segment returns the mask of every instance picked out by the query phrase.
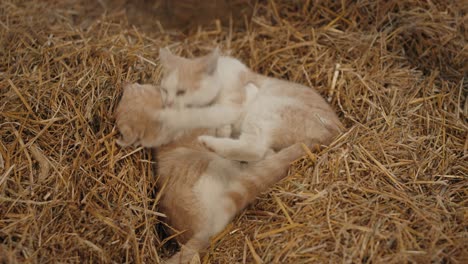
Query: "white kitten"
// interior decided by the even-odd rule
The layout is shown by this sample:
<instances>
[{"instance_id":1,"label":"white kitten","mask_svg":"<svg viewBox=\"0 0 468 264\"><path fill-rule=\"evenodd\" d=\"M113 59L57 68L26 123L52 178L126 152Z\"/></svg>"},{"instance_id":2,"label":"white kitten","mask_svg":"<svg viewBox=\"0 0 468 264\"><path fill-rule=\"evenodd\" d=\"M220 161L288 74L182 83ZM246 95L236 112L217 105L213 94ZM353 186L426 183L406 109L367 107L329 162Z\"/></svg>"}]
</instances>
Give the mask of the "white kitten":
<instances>
[{"instance_id":1,"label":"white kitten","mask_svg":"<svg viewBox=\"0 0 468 264\"><path fill-rule=\"evenodd\" d=\"M220 55L217 49L208 55L192 59L183 58L172 54L166 49L160 49L160 57L164 70L164 74L161 86L165 94L165 102L168 107L177 106L176 108L168 108L158 113L156 118L169 127L176 130L206 127L218 127L231 124L239 135L238 139L228 138L217 138L213 136L202 136L198 138L207 148L228 159L243 161L256 161L262 159L270 148L276 151L300 141L309 139L321 144L328 144L340 132L342 127L341 123L332 109L314 89L295 83L268 77L253 73L237 59ZM258 92L251 103L245 104L245 87L258 87ZM250 81L251 85L246 86Z\"/></svg>"}]
</instances>

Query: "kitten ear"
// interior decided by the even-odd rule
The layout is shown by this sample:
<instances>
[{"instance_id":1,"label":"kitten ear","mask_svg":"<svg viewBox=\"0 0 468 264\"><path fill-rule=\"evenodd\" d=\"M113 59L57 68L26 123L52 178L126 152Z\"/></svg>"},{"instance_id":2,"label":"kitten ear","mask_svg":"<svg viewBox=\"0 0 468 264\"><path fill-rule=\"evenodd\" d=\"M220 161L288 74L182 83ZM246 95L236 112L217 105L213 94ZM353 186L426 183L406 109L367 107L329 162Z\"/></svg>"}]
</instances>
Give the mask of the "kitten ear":
<instances>
[{"instance_id":1,"label":"kitten ear","mask_svg":"<svg viewBox=\"0 0 468 264\"><path fill-rule=\"evenodd\" d=\"M169 68L173 67L176 61L177 57L171 53L169 49L167 48L160 48L159 51L159 58L161 63L164 68Z\"/></svg>"},{"instance_id":2,"label":"kitten ear","mask_svg":"<svg viewBox=\"0 0 468 264\"><path fill-rule=\"evenodd\" d=\"M204 71L205 73L210 75L214 73L217 67L218 59L220 55L219 47L216 47L213 51L204 58Z\"/></svg>"}]
</instances>

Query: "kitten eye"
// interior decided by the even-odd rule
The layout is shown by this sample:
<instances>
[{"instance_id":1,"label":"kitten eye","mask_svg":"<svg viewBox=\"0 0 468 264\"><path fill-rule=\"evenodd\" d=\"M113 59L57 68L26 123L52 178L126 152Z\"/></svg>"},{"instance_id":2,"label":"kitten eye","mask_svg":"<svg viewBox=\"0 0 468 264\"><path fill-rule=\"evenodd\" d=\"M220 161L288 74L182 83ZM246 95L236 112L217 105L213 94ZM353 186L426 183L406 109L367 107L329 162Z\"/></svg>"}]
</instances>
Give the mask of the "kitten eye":
<instances>
[{"instance_id":1,"label":"kitten eye","mask_svg":"<svg viewBox=\"0 0 468 264\"><path fill-rule=\"evenodd\" d=\"M181 96L185 94L186 91L184 90L178 90L176 93L177 96Z\"/></svg>"},{"instance_id":2,"label":"kitten eye","mask_svg":"<svg viewBox=\"0 0 468 264\"><path fill-rule=\"evenodd\" d=\"M161 91L166 94L167 94L167 90L165 88L161 88Z\"/></svg>"}]
</instances>

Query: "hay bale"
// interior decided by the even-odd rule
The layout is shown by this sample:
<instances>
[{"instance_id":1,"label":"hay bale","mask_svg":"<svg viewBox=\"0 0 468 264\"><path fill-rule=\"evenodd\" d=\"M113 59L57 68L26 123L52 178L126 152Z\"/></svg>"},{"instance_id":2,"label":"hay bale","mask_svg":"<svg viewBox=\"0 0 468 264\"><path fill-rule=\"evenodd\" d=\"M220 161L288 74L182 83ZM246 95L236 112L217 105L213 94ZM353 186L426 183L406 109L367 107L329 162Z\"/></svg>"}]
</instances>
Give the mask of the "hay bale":
<instances>
[{"instance_id":1,"label":"hay bale","mask_svg":"<svg viewBox=\"0 0 468 264\"><path fill-rule=\"evenodd\" d=\"M168 45L184 56L199 55L218 45L244 61L256 71L313 86L331 102L348 128L347 132L317 156L307 157L293 165L290 176L248 208L215 239L202 261L214 263L256 262L271 263L350 262L433 262L460 263L466 260L468 170L466 165L468 150L467 121L468 109L466 75L466 9L459 3L419 1L261 1L255 3L252 17L235 26L228 23L211 24L192 33L166 29L154 19L129 22L126 13L132 8L128 0L110 7L105 1L7 1L0 2L0 196L0 255L3 262L113 262L156 263L174 250L157 229L166 222L158 210L159 194L153 173L151 152L140 149L122 149L116 146L113 113L121 93L123 81L159 82L161 71L158 60L158 48Z\"/></svg>"}]
</instances>

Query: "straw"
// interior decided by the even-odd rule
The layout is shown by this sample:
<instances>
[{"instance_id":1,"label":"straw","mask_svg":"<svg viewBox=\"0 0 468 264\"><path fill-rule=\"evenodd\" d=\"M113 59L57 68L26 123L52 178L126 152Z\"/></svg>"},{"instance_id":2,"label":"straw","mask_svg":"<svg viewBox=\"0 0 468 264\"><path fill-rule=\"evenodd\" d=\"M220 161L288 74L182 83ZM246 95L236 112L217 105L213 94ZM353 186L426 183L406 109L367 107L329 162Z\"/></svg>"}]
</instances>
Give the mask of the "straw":
<instances>
[{"instance_id":1,"label":"straw","mask_svg":"<svg viewBox=\"0 0 468 264\"><path fill-rule=\"evenodd\" d=\"M229 227L215 238L201 259L210 263L465 263L467 258L468 186L467 81L466 6L460 1L350 1L234 1L249 12L240 11L230 19L223 4L217 9L203 9L200 2L167 6L161 1L23 1L5 0L0 2L0 263L67 263L158 263L175 252L174 243L160 231L167 221L158 209L158 202L163 192L154 175L152 155L149 150L118 147L113 114L121 96L123 82L158 83L162 74L157 50L170 45L173 52L189 57L205 54L218 45L260 73L312 86L329 101L346 126L346 132L326 148L305 150L303 158L292 164L290 176L262 195L237 216ZM195 10L214 10L201 14L204 18L191 23L180 18L196 14ZM171 12L181 25L158 15L164 10ZM219 11L224 16L216 22L212 18Z\"/></svg>"}]
</instances>

